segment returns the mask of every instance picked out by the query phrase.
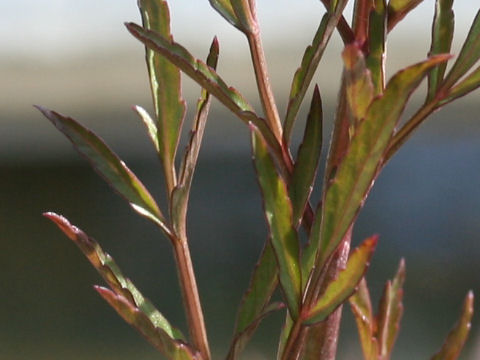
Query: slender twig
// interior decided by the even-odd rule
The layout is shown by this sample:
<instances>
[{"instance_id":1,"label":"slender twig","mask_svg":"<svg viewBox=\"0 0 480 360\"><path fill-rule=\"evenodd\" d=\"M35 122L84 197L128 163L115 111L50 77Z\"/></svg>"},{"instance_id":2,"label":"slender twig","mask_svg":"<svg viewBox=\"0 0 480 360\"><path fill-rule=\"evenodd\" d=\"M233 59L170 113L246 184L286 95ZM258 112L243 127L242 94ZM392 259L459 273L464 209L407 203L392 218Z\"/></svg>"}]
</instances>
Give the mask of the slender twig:
<instances>
[{"instance_id":1,"label":"slender twig","mask_svg":"<svg viewBox=\"0 0 480 360\"><path fill-rule=\"evenodd\" d=\"M202 360L208 360L211 358L210 353L204 319L196 281L189 249L186 240L176 239L173 242L175 255L182 294L184 304L192 343L202 356Z\"/></svg>"},{"instance_id":2,"label":"slender twig","mask_svg":"<svg viewBox=\"0 0 480 360\"><path fill-rule=\"evenodd\" d=\"M252 13L253 23L252 30L246 33L247 38L250 49L257 84L264 113L269 126L277 139L281 144L282 134L282 127L277 107L275 101L268 71L267 64L260 34L260 29L256 17L255 11L253 8Z\"/></svg>"}]
</instances>

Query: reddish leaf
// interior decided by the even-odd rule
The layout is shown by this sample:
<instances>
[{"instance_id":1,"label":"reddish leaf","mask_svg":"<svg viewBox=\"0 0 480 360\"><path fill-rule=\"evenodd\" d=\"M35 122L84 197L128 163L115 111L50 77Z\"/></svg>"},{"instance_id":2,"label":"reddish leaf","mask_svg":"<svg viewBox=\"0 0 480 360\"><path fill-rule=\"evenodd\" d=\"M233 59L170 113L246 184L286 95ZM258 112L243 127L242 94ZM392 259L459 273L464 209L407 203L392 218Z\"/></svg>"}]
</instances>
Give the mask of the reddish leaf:
<instances>
[{"instance_id":1,"label":"reddish leaf","mask_svg":"<svg viewBox=\"0 0 480 360\"><path fill-rule=\"evenodd\" d=\"M304 323L308 325L314 324L324 320L329 315L339 306L345 302L354 292L358 284L362 278L369 265L370 260L376 246L378 238L376 235L365 240L358 248L354 250L350 256L345 269L339 274L337 279L331 282L320 297L318 301L307 313L303 315Z\"/></svg>"},{"instance_id":2,"label":"reddish leaf","mask_svg":"<svg viewBox=\"0 0 480 360\"><path fill-rule=\"evenodd\" d=\"M96 285L95 289L126 322L134 327L156 348L170 360L199 360L202 358L185 343L179 340L174 340L166 333L161 329L154 327L146 315L140 311L121 295L116 294L108 289Z\"/></svg>"}]
</instances>

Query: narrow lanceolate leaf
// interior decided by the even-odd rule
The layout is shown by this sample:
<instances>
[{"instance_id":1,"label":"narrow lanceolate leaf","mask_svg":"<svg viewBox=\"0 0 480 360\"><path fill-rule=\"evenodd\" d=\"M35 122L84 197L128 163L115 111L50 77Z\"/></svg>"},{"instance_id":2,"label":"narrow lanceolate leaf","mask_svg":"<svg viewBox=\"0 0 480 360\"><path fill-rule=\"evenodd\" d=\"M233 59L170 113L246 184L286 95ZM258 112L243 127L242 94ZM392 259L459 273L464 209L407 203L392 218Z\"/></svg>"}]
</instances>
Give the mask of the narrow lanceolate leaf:
<instances>
[{"instance_id":1,"label":"narrow lanceolate leaf","mask_svg":"<svg viewBox=\"0 0 480 360\"><path fill-rule=\"evenodd\" d=\"M287 111L284 124L284 140L287 144L289 142L294 123L303 100L315 72L323 55L325 49L338 22L341 17L344 8L348 0L338 0L334 11L329 11L323 17L311 45L309 45L305 51L300 67L296 71L292 82Z\"/></svg>"},{"instance_id":2,"label":"narrow lanceolate leaf","mask_svg":"<svg viewBox=\"0 0 480 360\"><path fill-rule=\"evenodd\" d=\"M365 360L378 360L378 344L375 335L376 324L375 323L375 319L373 315L371 301L369 292L365 278L360 281L357 291L349 298L350 305L355 318L359 335L361 345Z\"/></svg>"},{"instance_id":3,"label":"narrow lanceolate leaf","mask_svg":"<svg viewBox=\"0 0 480 360\"><path fill-rule=\"evenodd\" d=\"M480 58L480 9L477 13L469 32L458 57L445 79L444 83L442 84L442 88L447 89L451 87L464 75L471 69Z\"/></svg>"},{"instance_id":4,"label":"narrow lanceolate leaf","mask_svg":"<svg viewBox=\"0 0 480 360\"><path fill-rule=\"evenodd\" d=\"M373 99L374 91L370 70L366 66L365 59L361 50L357 45L353 44L346 46L342 54L345 68L346 93L349 107L354 120L354 125L360 120L365 118L367 110Z\"/></svg>"},{"instance_id":5,"label":"narrow lanceolate leaf","mask_svg":"<svg viewBox=\"0 0 480 360\"><path fill-rule=\"evenodd\" d=\"M459 357L469 333L471 326L471 320L473 313L474 297L473 292L469 291L464 302L460 318L455 326L448 335L443 346L437 354L433 356L431 360L455 360Z\"/></svg>"},{"instance_id":6,"label":"narrow lanceolate leaf","mask_svg":"<svg viewBox=\"0 0 480 360\"><path fill-rule=\"evenodd\" d=\"M299 148L297 158L289 186L289 192L293 209L293 223L295 227L299 227L306 206L312 190L321 153L322 144L323 128L322 124L323 118L322 106L320 94L318 87L316 86L314 92L309 113L302 143Z\"/></svg>"},{"instance_id":7,"label":"narrow lanceolate leaf","mask_svg":"<svg viewBox=\"0 0 480 360\"><path fill-rule=\"evenodd\" d=\"M229 359L235 359L238 354L246 344L253 334L264 314L269 307L267 306L278 283L278 277L277 264L271 242L267 241L259 260L253 272L248 289L244 295L237 316L234 337L229 354Z\"/></svg>"},{"instance_id":8,"label":"narrow lanceolate leaf","mask_svg":"<svg viewBox=\"0 0 480 360\"><path fill-rule=\"evenodd\" d=\"M276 360L280 360L284 351L290 333L293 326L293 321L291 317L287 311L286 316L286 318L281 330L278 347L277 350L277 355Z\"/></svg>"},{"instance_id":9,"label":"narrow lanceolate leaf","mask_svg":"<svg viewBox=\"0 0 480 360\"><path fill-rule=\"evenodd\" d=\"M301 296L301 275L299 263L299 242L298 235L292 223L292 206L288 194L286 185L278 173L273 160L270 155L265 141L259 131L251 125L254 162L257 173L257 177L263 196L263 205L266 218L269 227L272 246L277 260L280 284L284 293L289 311L294 319L298 318L298 313Z\"/></svg>"},{"instance_id":10,"label":"narrow lanceolate leaf","mask_svg":"<svg viewBox=\"0 0 480 360\"><path fill-rule=\"evenodd\" d=\"M140 106L137 105L133 107L133 109L138 115L142 121L146 128L150 139L152 142L158 154L160 151L160 146L158 140L158 131L157 126L155 122L150 116L146 110Z\"/></svg>"},{"instance_id":11,"label":"narrow lanceolate leaf","mask_svg":"<svg viewBox=\"0 0 480 360\"><path fill-rule=\"evenodd\" d=\"M400 323L403 313L403 305L402 301L403 295L403 286L405 279L405 264L402 258L397 272L393 280L387 282L380 304L377 316L377 335L380 359L388 360L390 358L400 327Z\"/></svg>"},{"instance_id":12,"label":"narrow lanceolate leaf","mask_svg":"<svg viewBox=\"0 0 480 360\"><path fill-rule=\"evenodd\" d=\"M133 35L150 48L163 56L197 82L210 93L215 96L226 106L235 113L238 114L254 110L251 106L235 89L228 87L215 71L203 62L194 58L186 49L179 44L165 38L155 32L143 28L133 23L126 24L128 29ZM246 121L252 120L248 117Z\"/></svg>"},{"instance_id":13,"label":"narrow lanceolate leaf","mask_svg":"<svg viewBox=\"0 0 480 360\"><path fill-rule=\"evenodd\" d=\"M210 3L213 8L223 17L231 24L241 30L242 30L241 25L236 15L231 3L231 0L209 0Z\"/></svg>"},{"instance_id":14,"label":"narrow lanceolate leaf","mask_svg":"<svg viewBox=\"0 0 480 360\"><path fill-rule=\"evenodd\" d=\"M182 98L181 93L181 81L179 69L159 54L146 47L146 58L156 117L157 137L159 155L162 161L168 187L171 191L176 183L175 166L175 156L180 136L182 124L185 114L185 102ZM170 31L170 19L168 5L166 1L158 0L140 0L138 2L143 24L145 28L156 32L169 41L173 41Z\"/></svg>"},{"instance_id":15,"label":"narrow lanceolate leaf","mask_svg":"<svg viewBox=\"0 0 480 360\"><path fill-rule=\"evenodd\" d=\"M375 0L375 8L370 12L369 29L369 50L368 55L366 58L366 63L371 73L371 76L374 87L374 95L377 96L383 93L385 81L385 71L384 67L386 47L387 23L387 7L386 0Z\"/></svg>"},{"instance_id":16,"label":"narrow lanceolate leaf","mask_svg":"<svg viewBox=\"0 0 480 360\"><path fill-rule=\"evenodd\" d=\"M454 30L454 23L453 0L436 0L434 20L432 26L432 38L429 56L450 52ZM429 75L428 98L426 99L430 100L434 98L438 88L443 80L447 64L447 63L440 64L431 71Z\"/></svg>"},{"instance_id":17,"label":"narrow lanceolate leaf","mask_svg":"<svg viewBox=\"0 0 480 360\"><path fill-rule=\"evenodd\" d=\"M480 67L476 69L452 88L449 90L448 94L444 100L442 100L440 104L443 105L454 100L458 98L466 95L480 87Z\"/></svg>"},{"instance_id":18,"label":"narrow lanceolate leaf","mask_svg":"<svg viewBox=\"0 0 480 360\"><path fill-rule=\"evenodd\" d=\"M95 170L121 195L125 198L136 211L142 215L148 217L156 223L168 234L169 230L165 224L165 220L158 206L153 198L145 187L135 175L102 140L91 131L81 125L73 119L39 106L36 107L51 121L55 127L65 135L72 143L77 151L87 159Z\"/></svg>"},{"instance_id":19,"label":"narrow lanceolate leaf","mask_svg":"<svg viewBox=\"0 0 480 360\"><path fill-rule=\"evenodd\" d=\"M157 349L169 360L194 360L199 359L194 350L182 341L173 339L165 332L161 329L154 326L146 315L133 305L123 296L103 287L96 286L95 289L126 322L134 327Z\"/></svg>"},{"instance_id":20,"label":"narrow lanceolate leaf","mask_svg":"<svg viewBox=\"0 0 480 360\"><path fill-rule=\"evenodd\" d=\"M322 217L320 231L312 234L314 243L320 243L316 261L317 269L321 269L326 260L334 251L347 231L363 203L375 177L377 168L381 162L395 127L411 94L417 87L432 67L448 59L450 57L439 55L417 64L411 66L397 73L389 82L383 95L372 102L363 121L358 125L346 155L339 166L334 179L326 191L322 209Z\"/></svg>"},{"instance_id":21,"label":"narrow lanceolate leaf","mask_svg":"<svg viewBox=\"0 0 480 360\"><path fill-rule=\"evenodd\" d=\"M45 213L44 215L58 226L79 248L113 291L115 293L123 297L136 308L147 316L153 326L160 329L173 339L183 340L184 337L179 330L170 325L168 321L154 306L149 300L145 298L129 279L124 276L120 269L111 256L103 251L99 244L80 229L73 225L65 218L54 213Z\"/></svg>"},{"instance_id":22,"label":"narrow lanceolate leaf","mask_svg":"<svg viewBox=\"0 0 480 360\"><path fill-rule=\"evenodd\" d=\"M242 96L238 91L233 88L228 86L217 73L213 69L203 62L194 58L184 47L177 43L168 40L156 33L145 29L133 23L127 23L126 27L133 35L151 49L161 54L167 59L219 100L225 106L247 124L251 122L259 129L270 147L281 159L281 149L276 138L267 125L265 121L257 116L253 111L252 107Z\"/></svg>"},{"instance_id":23,"label":"narrow lanceolate leaf","mask_svg":"<svg viewBox=\"0 0 480 360\"><path fill-rule=\"evenodd\" d=\"M388 4L388 31L391 31L395 26L400 21L412 10L424 0L390 0Z\"/></svg>"},{"instance_id":24,"label":"narrow lanceolate leaf","mask_svg":"<svg viewBox=\"0 0 480 360\"><path fill-rule=\"evenodd\" d=\"M189 143L184 155L180 170L178 183L173 192L171 198L171 213L172 224L177 235L185 236L186 228L185 230L187 208L188 200L194 172L197 162L207 120L211 102L210 94L203 88L197 103L197 108ZM216 68L218 62L219 48L217 37L213 39L207 59L207 65L214 69Z\"/></svg>"},{"instance_id":25,"label":"narrow lanceolate leaf","mask_svg":"<svg viewBox=\"0 0 480 360\"><path fill-rule=\"evenodd\" d=\"M283 303L276 302L269 305L265 307L261 313L244 329L244 331L236 335L234 339L228 355L227 356L227 360L233 360L237 359L239 354L248 342L261 321L262 320L271 313L279 310L285 307Z\"/></svg>"},{"instance_id":26,"label":"narrow lanceolate leaf","mask_svg":"<svg viewBox=\"0 0 480 360\"><path fill-rule=\"evenodd\" d=\"M370 259L375 249L378 238L376 235L365 240L358 248L354 250L350 256L345 269L339 274L337 279L331 282L327 287L322 295L321 294L318 301L304 316L304 324L314 324L324 320L329 315L339 306L345 302L354 292L369 265Z\"/></svg>"}]
</instances>

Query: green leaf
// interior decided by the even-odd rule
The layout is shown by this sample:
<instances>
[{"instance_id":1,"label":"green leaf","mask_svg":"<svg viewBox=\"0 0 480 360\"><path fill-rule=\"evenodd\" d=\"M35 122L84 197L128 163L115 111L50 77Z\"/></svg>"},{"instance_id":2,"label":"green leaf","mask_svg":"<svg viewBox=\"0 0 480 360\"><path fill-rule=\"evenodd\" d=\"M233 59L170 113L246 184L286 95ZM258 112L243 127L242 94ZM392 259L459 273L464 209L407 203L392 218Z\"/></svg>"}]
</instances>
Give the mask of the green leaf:
<instances>
[{"instance_id":1,"label":"green leaf","mask_svg":"<svg viewBox=\"0 0 480 360\"><path fill-rule=\"evenodd\" d=\"M301 297L301 275L299 263L299 242L298 235L292 223L292 206L288 195L287 188L285 183L278 173L274 162L269 153L265 141L259 131L252 124L252 142L254 162L257 173L257 177L262 193L264 210L267 222L269 226L271 242L275 253L278 265L280 283L284 293L289 311L294 319L298 318L298 313Z\"/></svg>"},{"instance_id":2,"label":"green leaf","mask_svg":"<svg viewBox=\"0 0 480 360\"><path fill-rule=\"evenodd\" d=\"M458 98L466 95L480 87L480 66L476 69L456 85L448 91L448 95L445 99L440 102L441 107L442 106Z\"/></svg>"},{"instance_id":3,"label":"green leaf","mask_svg":"<svg viewBox=\"0 0 480 360\"><path fill-rule=\"evenodd\" d=\"M293 321L289 313L287 311L285 322L282 327L278 346L277 353L277 360L280 360L285 348L285 346L288 340L291 330L293 326Z\"/></svg>"},{"instance_id":4,"label":"green leaf","mask_svg":"<svg viewBox=\"0 0 480 360\"><path fill-rule=\"evenodd\" d=\"M243 332L263 311L267 305L278 283L278 273L276 263L275 255L270 241L268 241L265 246L258 262L253 272L248 289L244 295L238 311L235 332L237 334Z\"/></svg>"},{"instance_id":5,"label":"green leaf","mask_svg":"<svg viewBox=\"0 0 480 360\"><path fill-rule=\"evenodd\" d=\"M230 0L209 0L210 3L213 8L223 17L231 24L241 30L241 26L233 8Z\"/></svg>"},{"instance_id":6,"label":"green leaf","mask_svg":"<svg viewBox=\"0 0 480 360\"><path fill-rule=\"evenodd\" d=\"M119 295L147 316L153 326L160 329L173 339L184 340L184 337L179 330L170 325L168 321L154 306L149 300L144 297L129 279L125 277L118 266L110 255L104 252L100 245L80 229L73 225L64 217L51 212L43 214L62 230L79 248L113 291Z\"/></svg>"},{"instance_id":7,"label":"green leaf","mask_svg":"<svg viewBox=\"0 0 480 360\"><path fill-rule=\"evenodd\" d=\"M350 111L356 123L365 117L369 106L373 99L374 92L372 80L370 71L367 69L365 59L361 50L356 44L346 46L342 54L345 67L346 94Z\"/></svg>"},{"instance_id":8,"label":"green leaf","mask_svg":"<svg viewBox=\"0 0 480 360\"><path fill-rule=\"evenodd\" d=\"M180 170L178 183L173 192L171 198L171 217L173 227L176 233L186 239L186 231L185 227L186 221L187 206L194 172L197 162L205 128L211 102L210 94L206 90L202 89L201 95L197 103L197 108L189 143L184 155ZM207 65L214 69L216 68L218 62L219 46L217 38L213 39L207 59Z\"/></svg>"},{"instance_id":9,"label":"green leaf","mask_svg":"<svg viewBox=\"0 0 480 360\"><path fill-rule=\"evenodd\" d=\"M237 359L240 352L245 346L251 337L258 326L261 320L267 316L271 313L279 310L285 307L283 303L276 302L269 305L265 307L265 308L253 322L242 332L238 334L234 337L233 342L228 355L227 356L227 360L232 360Z\"/></svg>"},{"instance_id":10,"label":"green leaf","mask_svg":"<svg viewBox=\"0 0 480 360\"><path fill-rule=\"evenodd\" d=\"M206 64L200 60L195 59L186 49L179 44L168 40L156 33L145 29L133 23L127 23L125 27L138 39L153 50L161 54L215 97L225 106L247 124L251 122L259 129L271 149L281 158L282 151L275 136L271 131L265 121L257 116L253 111L252 107L242 96L238 91L233 88L228 86L214 70Z\"/></svg>"},{"instance_id":11,"label":"green leaf","mask_svg":"<svg viewBox=\"0 0 480 360\"><path fill-rule=\"evenodd\" d=\"M310 109L307 120L302 143L299 148L297 158L289 185L289 194L291 199L293 210L293 223L296 228L300 225L303 215L306 206L312 190L321 154L323 130L322 124L323 118L322 104L319 89L315 86Z\"/></svg>"},{"instance_id":12,"label":"green leaf","mask_svg":"<svg viewBox=\"0 0 480 360\"><path fill-rule=\"evenodd\" d=\"M471 319L473 315L474 296L471 290L467 295L464 302L460 318L455 326L448 335L442 347L438 353L432 357L432 360L454 360L458 359L468 336L471 326Z\"/></svg>"},{"instance_id":13,"label":"green leaf","mask_svg":"<svg viewBox=\"0 0 480 360\"><path fill-rule=\"evenodd\" d=\"M417 87L432 67L441 62L445 61L449 57L439 55L417 64L411 66L399 72L391 79L386 88L384 94L373 101L368 110L365 119L358 125L346 155L337 170L335 176L326 192L322 208L320 231L312 232L312 242L320 244L317 254L316 267L319 272L327 259L337 247L341 240L352 223L362 205L376 175L377 169L382 159L396 125L411 94Z\"/></svg>"},{"instance_id":14,"label":"green leaf","mask_svg":"<svg viewBox=\"0 0 480 360\"><path fill-rule=\"evenodd\" d=\"M284 125L284 139L287 144L290 138L294 123L303 100L315 72L323 55L325 49L335 28L337 25L348 0L340 0L336 2L331 2L332 8L335 6L335 11L327 12L322 19L313 40L312 44L307 47L303 56L300 67L296 71L292 82L288 105Z\"/></svg>"},{"instance_id":15,"label":"green leaf","mask_svg":"<svg viewBox=\"0 0 480 360\"><path fill-rule=\"evenodd\" d=\"M403 295L403 286L405 279L405 264L402 258L398 270L392 282L388 281L385 287L379 308L379 312L376 317L377 325L377 335L379 350L379 355L381 359L389 359L400 328L400 323L403 313L403 305L402 301Z\"/></svg>"},{"instance_id":16,"label":"green leaf","mask_svg":"<svg viewBox=\"0 0 480 360\"><path fill-rule=\"evenodd\" d=\"M388 4L388 31L390 32L397 24L399 22L412 10L424 0L390 0Z\"/></svg>"},{"instance_id":17,"label":"green leaf","mask_svg":"<svg viewBox=\"0 0 480 360\"><path fill-rule=\"evenodd\" d=\"M311 325L324 320L339 306L345 302L354 292L358 284L364 275L374 251L378 240L378 236L372 236L366 240L356 249L351 254L344 270L340 272L337 279L328 284L323 294L319 298L317 302L308 312L305 316L303 323L307 325Z\"/></svg>"},{"instance_id":18,"label":"green leaf","mask_svg":"<svg viewBox=\"0 0 480 360\"><path fill-rule=\"evenodd\" d=\"M434 20L432 26L432 38L429 56L450 52L454 30L454 23L453 0L436 0ZM443 80L447 64L446 61L433 69L432 70L429 75L429 82L427 99L432 100L435 96L438 89Z\"/></svg>"},{"instance_id":19,"label":"green leaf","mask_svg":"<svg viewBox=\"0 0 480 360\"><path fill-rule=\"evenodd\" d=\"M382 94L384 89L384 67L386 48L387 14L386 7L387 9L386 0L375 0L375 8L371 11L369 21L369 48L368 55L366 58L366 63L371 73L371 76L374 88L374 95L377 96Z\"/></svg>"},{"instance_id":20,"label":"green leaf","mask_svg":"<svg viewBox=\"0 0 480 360\"><path fill-rule=\"evenodd\" d=\"M373 315L371 301L369 292L365 278L360 281L357 291L349 298L350 305L355 318L359 335L361 345L365 360L378 360L378 343L375 334L376 323Z\"/></svg>"},{"instance_id":21,"label":"green leaf","mask_svg":"<svg viewBox=\"0 0 480 360\"><path fill-rule=\"evenodd\" d=\"M153 198L145 187L135 175L101 139L92 132L71 118L62 115L58 113L39 106L36 106L53 124L56 128L64 134L72 143L76 150L88 160L92 166L110 185L115 190L127 200L135 211L152 220L169 235L170 231L158 206Z\"/></svg>"},{"instance_id":22,"label":"green leaf","mask_svg":"<svg viewBox=\"0 0 480 360\"><path fill-rule=\"evenodd\" d=\"M477 13L469 32L458 57L445 79L442 85L442 89L448 89L454 85L457 81L471 69L480 58L480 9Z\"/></svg>"},{"instance_id":23,"label":"green leaf","mask_svg":"<svg viewBox=\"0 0 480 360\"><path fill-rule=\"evenodd\" d=\"M166 39L157 33L143 28L133 23L126 23L127 29L138 39L151 49L159 53L197 82L210 93L215 96L228 108L247 122L251 120L251 117L247 117L243 112L250 112L254 110L249 103L234 89L226 85L226 84L213 69L200 60L195 59L186 49L176 42Z\"/></svg>"},{"instance_id":24,"label":"green leaf","mask_svg":"<svg viewBox=\"0 0 480 360\"><path fill-rule=\"evenodd\" d=\"M282 308L284 304L275 303L268 305L272 295L276 288L278 283L278 277L277 264L270 240L268 241L253 272L248 289L244 295L238 311L234 335L227 359L230 360L235 360L253 335L261 320L270 313Z\"/></svg>"},{"instance_id":25,"label":"green leaf","mask_svg":"<svg viewBox=\"0 0 480 360\"><path fill-rule=\"evenodd\" d=\"M156 117L157 137L159 155L162 161L169 191L176 185L175 162L175 157L181 132L182 124L185 116L186 106L181 94L181 79L179 69L159 54L146 47L146 58ZM138 4L142 18L143 24L146 29L155 31L168 41L173 41L170 31L170 16L167 2L160 0L139 0Z\"/></svg>"},{"instance_id":26,"label":"green leaf","mask_svg":"<svg viewBox=\"0 0 480 360\"><path fill-rule=\"evenodd\" d=\"M126 322L134 327L157 349L167 358L173 360L201 360L196 355L195 351L182 341L173 339L166 333L162 329L155 327L146 315L133 305L123 296L103 287L95 286L96 290L109 304Z\"/></svg>"}]
</instances>

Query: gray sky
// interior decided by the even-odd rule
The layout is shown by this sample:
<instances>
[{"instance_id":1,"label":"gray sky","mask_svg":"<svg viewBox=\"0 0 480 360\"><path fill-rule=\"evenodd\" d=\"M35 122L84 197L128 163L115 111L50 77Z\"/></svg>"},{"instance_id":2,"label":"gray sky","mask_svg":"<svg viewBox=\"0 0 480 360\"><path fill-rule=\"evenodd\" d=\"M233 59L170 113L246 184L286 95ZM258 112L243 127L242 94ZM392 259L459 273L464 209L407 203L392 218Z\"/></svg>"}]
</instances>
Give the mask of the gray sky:
<instances>
[{"instance_id":1,"label":"gray sky","mask_svg":"<svg viewBox=\"0 0 480 360\"><path fill-rule=\"evenodd\" d=\"M21 0L11 1L1 0L0 5L0 45L4 59L11 60L22 56L39 57L45 60L59 58L97 49L103 49L111 47L129 47L133 43L122 25L124 21L140 21L135 0ZM307 34L308 39L323 12L322 6L318 0L257 0L265 41L272 44L290 37L303 39L302 35ZM211 9L207 0L175 0L169 2L172 13L174 36L184 42L207 46L213 35L218 35L231 41L241 37ZM403 24L399 36L410 37L414 34L428 29L435 0L425 0L419 7L412 19ZM476 1L466 0L457 0L455 6L457 29L457 35L463 34L475 13L470 9ZM293 32L287 29L295 28Z\"/></svg>"}]
</instances>

